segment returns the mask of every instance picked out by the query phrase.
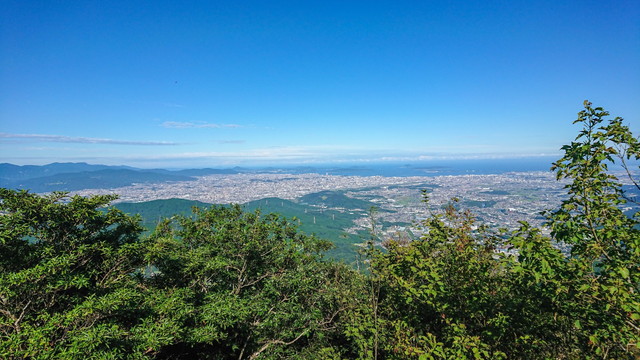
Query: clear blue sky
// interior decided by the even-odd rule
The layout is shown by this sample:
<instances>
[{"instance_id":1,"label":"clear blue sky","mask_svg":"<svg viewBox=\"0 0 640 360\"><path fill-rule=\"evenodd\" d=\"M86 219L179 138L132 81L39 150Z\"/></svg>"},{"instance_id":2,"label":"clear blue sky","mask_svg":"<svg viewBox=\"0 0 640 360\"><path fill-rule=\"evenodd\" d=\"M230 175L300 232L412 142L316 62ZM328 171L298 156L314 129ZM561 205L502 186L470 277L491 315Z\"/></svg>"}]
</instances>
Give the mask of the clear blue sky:
<instances>
[{"instance_id":1,"label":"clear blue sky","mask_svg":"<svg viewBox=\"0 0 640 360\"><path fill-rule=\"evenodd\" d=\"M572 123L585 98L628 120L637 135L640 128L640 2L636 0L602 1L238 1L0 1L0 161L24 165L68 161L152 167L197 167L401 159L535 156L559 154L560 146L572 140L579 130Z\"/></svg>"}]
</instances>

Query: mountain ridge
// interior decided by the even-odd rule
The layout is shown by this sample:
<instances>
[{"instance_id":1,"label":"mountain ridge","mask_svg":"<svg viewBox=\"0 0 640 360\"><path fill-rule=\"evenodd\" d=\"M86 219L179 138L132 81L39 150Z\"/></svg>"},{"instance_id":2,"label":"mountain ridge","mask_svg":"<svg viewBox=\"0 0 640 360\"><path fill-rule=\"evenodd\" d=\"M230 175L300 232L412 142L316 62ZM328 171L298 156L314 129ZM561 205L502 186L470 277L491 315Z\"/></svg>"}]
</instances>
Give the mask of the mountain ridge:
<instances>
[{"instance_id":1,"label":"mountain ridge","mask_svg":"<svg viewBox=\"0 0 640 360\"><path fill-rule=\"evenodd\" d=\"M99 188L110 188L127 186L137 183L178 181L194 180L196 176L202 176L214 174L237 174L241 170L235 169L216 169L210 168L177 170L153 169L143 169L121 165L117 166L96 164L90 164L82 162L56 162L51 164L41 165L16 165L8 163L0 163L0 187L16 189L25 189L35 192L72 191Z\"/></svg>"}]
</instances>

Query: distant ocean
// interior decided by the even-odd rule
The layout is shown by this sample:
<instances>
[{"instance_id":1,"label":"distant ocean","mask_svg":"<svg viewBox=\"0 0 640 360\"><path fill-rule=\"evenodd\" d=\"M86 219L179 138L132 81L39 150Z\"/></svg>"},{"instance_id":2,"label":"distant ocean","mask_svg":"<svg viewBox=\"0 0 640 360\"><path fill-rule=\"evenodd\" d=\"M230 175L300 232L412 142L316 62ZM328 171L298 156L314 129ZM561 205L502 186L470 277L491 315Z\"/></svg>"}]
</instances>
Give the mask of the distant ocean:
<instances>
[{"instance_id":1,"label":"distant ocean","mask_svg":"<svg viewBox=\"0 0 640 360\"><path fill-rule=\"evenodd\" d=\"M315 173L333 175L364 176L381 176L398 177L421 176L464 175L476 174L480 175L491 174L500 174L510 172L549 171L553 162L559 157L537 157L535 158L507 159L450 160L438 160L414 162L398 162L343 164L326 164L310 166L303 166L266 169L260 169L265 172L301 173Z\"/></svg>"}]
</instances>

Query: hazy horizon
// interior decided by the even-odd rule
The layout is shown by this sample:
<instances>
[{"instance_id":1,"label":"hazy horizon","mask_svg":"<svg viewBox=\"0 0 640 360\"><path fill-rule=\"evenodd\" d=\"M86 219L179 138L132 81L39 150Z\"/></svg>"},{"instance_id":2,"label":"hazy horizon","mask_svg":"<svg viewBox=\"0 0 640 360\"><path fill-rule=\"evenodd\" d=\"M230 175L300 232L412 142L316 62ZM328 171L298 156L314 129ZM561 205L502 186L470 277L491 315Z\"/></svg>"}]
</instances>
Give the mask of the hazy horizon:
<instances>
[{"instance_id":1,"label":"hazy horizon","mask_svg":"<svg viewBox=\"0 0 640 360\"><path fill-rule=\"evenodd\" d=\"M298 161L285 159L266 161L261 161L257 159L244 159L236 161L221 162L199 161L188 161L164 159L136 161L101 161L107 158L95 159L52 160L43 158L37 161L12 162L2 158L2 163L20 166L43 166L58 163L85 163L91 165L121 166L145 169L159 168L173 170L205 168L215 168L226 169L235 167L254 168L267 168L271 167L278 168L305 167L322 167L333 166L338 167L361 166L372 166L429 164L475 162L473 161L485 162L489 161L502 162L531 161L551 163L562 156L545 154L537 155L526 155L516 156L472 154L467 156L463 155L437 156L364 158L324 159L316 159L304 161Z\"/></svg>"},{"instance_id":2,"label":"hazy horizon","mask_svg":"<svg viewBox=\"0 0 640 360\"><path fill-rule=\"evenodd\" d=\"M434 173L447 172L451 175L477 172L488 173L535 171L548 171L557 157L522 157L520 158L470 158L415 160L358 161L324 162L305 163L251 164L223 166L204 166L188 167L178 166L174 167L162 166L139 167L122 164L106 164L87 162L55 162L44 164L28 164L22 165L4 162L0 164L7 164L21 166L43 166L73 164L84 164L92 166L104 166L121 167L144 170L160 169L174 171L210 168L223 170L240 169L251 171L267 171L274 170L293 173L305 173L310 169L317 172L327 172L333 174L356 174L360 173L364 176L376 175L393 176L432 176L430 171L435 169Z\"/></svg>"}]
</instances>

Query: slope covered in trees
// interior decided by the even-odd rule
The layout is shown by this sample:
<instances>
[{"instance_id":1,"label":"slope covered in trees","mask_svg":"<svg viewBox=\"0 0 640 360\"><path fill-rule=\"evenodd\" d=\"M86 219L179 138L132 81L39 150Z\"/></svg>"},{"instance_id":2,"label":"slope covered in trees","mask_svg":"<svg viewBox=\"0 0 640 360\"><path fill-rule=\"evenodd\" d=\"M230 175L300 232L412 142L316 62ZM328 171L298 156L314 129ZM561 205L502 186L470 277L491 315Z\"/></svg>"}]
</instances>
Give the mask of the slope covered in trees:
<instances>
[{"instance_id":1,"label":"slope covered in trees","mask_svg":"<svg viewBox=\"0 0 640 360\"><path fill-rule=\"evenodd\" d=\"M195 180L194 176L202 176L214 174L236 174L240 169L192 169L171 171L162 169L140 169L124 166L91 165L84 163L56 163L40 166L25 165L21 166L5 163L0 163L0 187L15 189L24 189L35 192L72 191L87 189L112 188L129 186L135 183L188 181Z\"/></svg>"},{"instance_id":2,"label":"slope covered in trees","mask_svg":"<svg viewBox=\"0 0 640 360\"><path fill-rule=\"evenodd\" d=\"M559 179L568 179L568 197L559 208L546 212L551 239L524 222L517 231L490 232L454 200L447 209L436 208L424 223L425 237L409 242L386 241L386 251L371 245L364 254L369 268L362 272L325 259L323 254L332 244L300 232L296 222L276 215L242 211L239 207L210 207L161 221L152 234L143 237L139 220L113 208L106 212L100 209L115 198L109 196L67 197L63 192L41 197L25 191L0 189L0 358L19 358L244 359L632 359L640 357L640 245L639 214L625 215L621 208L629 199L619 180L606 170L615 161L628 171L629 182L639 189L632 168L640 158L640 144L620 118L607 120L608 113L586 102L576 121L584 127L575 140L563 148L565 155L553 165ZM573 244L568 257L552 246L552 240ZM498 244L510 246L518 256L499 254L495 250ZM425 191L425 207L430 205Z\"/></svg>"}]
</instances>

